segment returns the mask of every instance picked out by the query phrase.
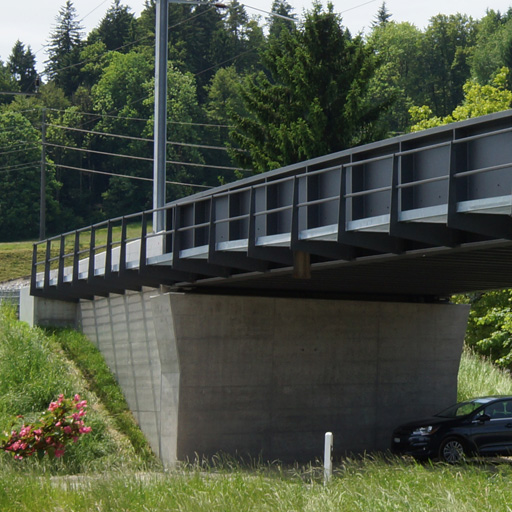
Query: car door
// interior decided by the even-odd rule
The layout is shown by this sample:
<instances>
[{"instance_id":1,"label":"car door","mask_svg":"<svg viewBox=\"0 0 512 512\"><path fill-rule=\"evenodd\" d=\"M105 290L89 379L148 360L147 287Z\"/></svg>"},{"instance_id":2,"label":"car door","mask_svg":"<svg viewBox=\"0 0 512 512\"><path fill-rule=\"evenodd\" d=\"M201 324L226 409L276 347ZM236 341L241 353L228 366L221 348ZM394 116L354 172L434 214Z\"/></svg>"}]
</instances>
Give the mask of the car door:
<instances>
[{"instance_id":1,"label":"car door","mask_svg":"<svg viewBox=\"0 0 512 512\"><path fill-rule=\"evenodd\" d=\"M477 416L473 420L471 428L471 437L479 452L483 454L502 453L508 453L512 452L512 400L504 400L491 403ZM483 422L481 418L487 418Z\"/></svg>"}]
</instances>

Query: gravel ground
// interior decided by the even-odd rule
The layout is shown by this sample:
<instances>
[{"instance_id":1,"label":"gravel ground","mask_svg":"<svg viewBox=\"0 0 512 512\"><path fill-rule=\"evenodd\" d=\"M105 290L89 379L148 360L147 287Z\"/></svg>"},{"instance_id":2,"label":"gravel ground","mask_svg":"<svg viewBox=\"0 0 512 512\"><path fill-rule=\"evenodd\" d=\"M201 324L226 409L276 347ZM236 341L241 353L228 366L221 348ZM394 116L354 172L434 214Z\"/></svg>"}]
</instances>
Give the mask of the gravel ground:
<instances>
[{"instance_id":1,"label":"gravel ground","mask_svg":"<svg viewBox=\"0 0 512 512\"><path fill-rule=\"evenodd\" d=\"M9 280L8 281L0 282L0 291L15 290L17 290L30 285L30 278L26 277L28 278L21 278Z\"/></svg>"}]
</instances>

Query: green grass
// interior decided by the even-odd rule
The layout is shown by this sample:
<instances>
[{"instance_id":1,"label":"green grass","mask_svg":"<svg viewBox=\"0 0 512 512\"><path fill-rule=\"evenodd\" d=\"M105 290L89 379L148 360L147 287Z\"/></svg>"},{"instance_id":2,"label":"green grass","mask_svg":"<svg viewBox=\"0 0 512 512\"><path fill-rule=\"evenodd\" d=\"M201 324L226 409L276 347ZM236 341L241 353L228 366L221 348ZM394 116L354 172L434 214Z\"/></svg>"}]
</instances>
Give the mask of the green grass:
<instances>
[{"instance_id":1,"label":"green grass","mask_svg":"<svg viewBox=\"0 0 512 512\"><path fill-rule=\"evenodd\" d=\"M127 437L131 443L136 455L150 464L155 462L155 457L140 429L136 424L122 392L99 350L81 333L68 329L54 331L54 335L66 354L76 365L87 382L89 390L93 392L101 401L117 429Z\"/></svg>"},{"instance_id":2,"label":"green grass","mask_svg":"<svg viewBox=\"0 0 512 512\"><path fill-rule=\"evenodd\" d=\"M370 512L399 511L409 512L434 511L453 512L510 511L512 502L511 469L507 464L450 466L444 465L420 465L410 461L368 457L362 460L348 460L336 468L333 478L327 486L323 486L320 467L289 469L277 467L241 468L229 472L201 466L172 471L168 473L124 474L117 472L90 476L80 479L52 479L25 472L0 469L0 509L4 512L27 510L51 512L70 511L132 512L167 511L242 512L246 511L279 512L337 512L366 511Z\"/></svg>"},{"instance_id":3,"label":"green grass","mask_svg":"<svg viewBox=\"0 0 512 512\"><path fill-rule=\"evenodd\" d=\"M0 282L23 277L29 276L31 271L32 255L33 242L20 242L16 243L0 243Z\"/></svg>"},{"instance_id":4,"label":"green grass","mask_svg":"<svg viewBox=\"0 0 512 512\"><path fill-rule=\"evenodd\" d=\"M115 421L115 416L110 415L91 385L83 377L75 364L66 357L59 340L59 334L50 335L42 329L34 328L16 320L13 309L3 305L0 309L0 430L8 429L13 416L22 415L29 423L37 418L60 393L70 397L77 393L89 401L87 424L92 427L92 433L82 437L78 443L70 445L62 459L52 460L31 458L23 462L23 467L44 473L69 474L112 469L140 470L159 466L130 414L125 420L125 425L130 423L130 428L124 431L121 424ZM13 469L21 465L17 461L13 461L8 454L0 453L0 460ZM137 431L139 443L136 450L132 439L136 436L132 431ZM117 387L116 391L104 392L103 396L116 394L123 398Z\"/></svg>"},{"instance_id":5,"label":"green grass","mask_svg":"<svg viewBox=\"0 0 512 512\"><path fill-rule=\"evenodd\" d=\"M496 395L512 395L512 380L508 372L498 368L489 361L473 353L468 349L464 349L461 360L458 379L458 400L461 401L477 396Z\"/></svg>"},{"instance_id":6,"label":"green grass","mask_svg":"<svg viewBox=\"0 0 512 512\"><path fill-rule=\"evenodd\" d=\"M38 415L60 393L70 394L79 393L89 401L88 423L94 430L71 447L62 459L14 461L8 454L0 453L0 511L5 512L31 511L60 512L65 511L134 512L172 511L209 512L288 512L415 511L479 512L483 510L512 511L512 462L505 459L474 461L458 466L439 464L419 464L409 459L401 459L380 455L335 461L333 478L327 486L323 486L323 470L320 465L283 467L276 463L267 465L260 463L242 464L228 457L216 457L213 463L200 462L164 471L154 459L142 435L135 425L123 397L101 355L81 334L68 330L44 331L16 321L12 309L4 307L0 309L0 428L15 414L22 413L28 419ZM459 399L487 394L512 393L512 382L509 375L466 350L463 355L459 375Z\"/></svg>"}]
</instances>

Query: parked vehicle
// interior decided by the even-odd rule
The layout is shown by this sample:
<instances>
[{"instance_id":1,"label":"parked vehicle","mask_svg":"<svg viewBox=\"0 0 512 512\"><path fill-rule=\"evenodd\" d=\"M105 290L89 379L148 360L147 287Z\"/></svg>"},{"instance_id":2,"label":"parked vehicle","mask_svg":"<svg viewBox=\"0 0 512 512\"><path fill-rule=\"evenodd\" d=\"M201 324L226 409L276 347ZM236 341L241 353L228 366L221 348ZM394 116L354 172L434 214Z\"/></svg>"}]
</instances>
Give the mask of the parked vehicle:
<instances>
[{"instance_id":1,"label":"parked vehicle","mask_svg":"<svg viewBox=\"0 0 512 512\"><path fill-rule=\"evenodd\" d=\"M430 458L435 458L450 463L458 463L467 456L505 455L512 455L512 396L493 396L476 398L456 404L429 418L403 424L395 429L392 436L392 451L397 454L408 454L419 460Z\"/></svg>"}]
</instances>

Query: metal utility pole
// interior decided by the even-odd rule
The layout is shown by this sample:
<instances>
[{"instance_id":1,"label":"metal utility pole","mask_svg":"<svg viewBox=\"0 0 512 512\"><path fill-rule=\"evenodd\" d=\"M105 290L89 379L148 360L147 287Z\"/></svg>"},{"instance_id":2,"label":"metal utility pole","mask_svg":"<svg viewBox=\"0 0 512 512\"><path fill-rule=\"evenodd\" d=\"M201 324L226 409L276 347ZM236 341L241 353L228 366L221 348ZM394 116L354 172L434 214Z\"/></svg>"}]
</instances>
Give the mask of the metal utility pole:
<instances>
[{"instance_id":1,"label":"metal utility pole","mask_svg":"<svg viewBox=\"0 0 512 512\"><path fill-rule=\"evenodd\" d=\"M42 112L41 145L41 165L40 188L40 220L39 239L41 240L45 239L46 210L46 109L43 107Z\"/></svg>"},{"instance_id":2,"label":"metal utility pole","mask_svg":"<svg viewBox=\"0 0 512 512\"><path fill-rule=\"evenodd\" d=\"M155 78L154 146L154 166L153 189L153 209L161 208L165 205L166 169L167 112L167 67L168 45L168 0L157 0L156 5ZM165 211L161 210L153 213L153 232L159 232L165 230Z\"/></svg>"},{"instance_id":3,"label":"metal utility pole","mask_svg":"<svg viewBox=\"0 0 512 512\"><path fill-rule=\"evenodd\" d=\"M154 117L154 160L153 183L153 208L157 209L165 207L166 197L166 153L167 131L167 66L168 44L168 3L199 5L209 5L222 8L227 7L220 3L213 3L202 0L156 0L155 61L155 94ZM161 210L153 213L153 231L157 233L165 230L165 211Z\"/></svg>"}]
</instances>

